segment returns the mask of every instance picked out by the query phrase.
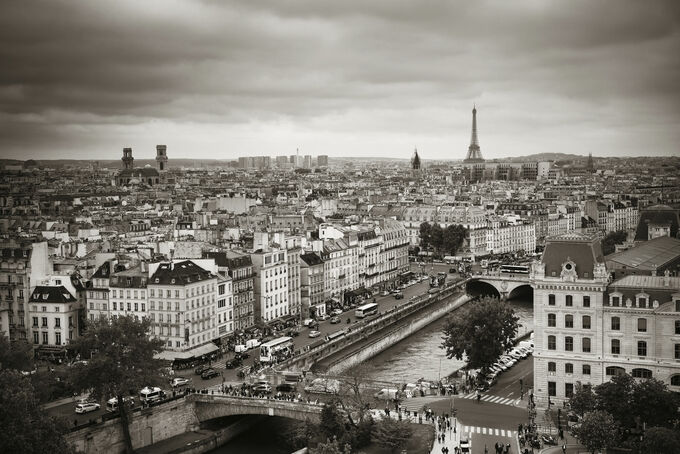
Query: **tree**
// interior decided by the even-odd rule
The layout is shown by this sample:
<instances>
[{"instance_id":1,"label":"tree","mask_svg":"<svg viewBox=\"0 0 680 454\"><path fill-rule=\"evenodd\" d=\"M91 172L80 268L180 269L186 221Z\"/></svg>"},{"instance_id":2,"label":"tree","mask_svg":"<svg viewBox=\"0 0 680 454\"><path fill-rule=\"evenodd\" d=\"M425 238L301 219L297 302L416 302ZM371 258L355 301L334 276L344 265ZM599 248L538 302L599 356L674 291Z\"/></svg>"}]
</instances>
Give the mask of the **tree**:
<instances>
[{"instance_id":1,"label":"tree","mask_svg":"<svg viewBox=\"0 0 680 454\"><path fill-rule=\"evenodd\" d=\"M641 445L641 452L660 454L673 454L678 452L678 448L680 445L680 434L677 430L661 427L650 427L645 432Z\"/></svg>"},{"instance_id":2,"label":"tree","mask_svg":"<svg viewBox=\"0 0 680 454\"><path fill-rule=\"evenodd\" d=\"M492 364L504 353L513 346L513 340L517 332L519 319L510 306L501 302L496 298L485 297L477 302L472 302L455 312L447 318L444 330L444 341L441 347L446 349L447 357L461 360L467 357L469 367L486 369Z\"/></svg>"},{"instance_id":3,"label":"tree","mask_svg":"<svg viewBox=\"0 0 680 454\"><path fill-rule=\"evenodd\" d=\"M573 394L569 401L570 407L575 413L582 417L587 412L595 410L596 404L596 397L591 387L589 386L584 386L578 381Z\"/></svg>"},{"instance_id":4,"label":"tree","mask_svg":"<svg viewBox=\"0 0 680 454\"><path fill-rule=\"evenodd\" d=\"M431 227L428 222L424 222L420 224L419 233L420 241L420 245L423 249L427 249L430 244L430 239L431 239L430 235Z\"/></svg>"},{"instance_id":5,"label":"tree","mask_svg":"<svg viewBox=\"0 0 680 454\"><path fill-rule=\"evenodd\" d=\"M400 421L389 418L384 418L375 424L372 439L383 448L388 449L392 452L396 452L404 448L413 434L412 424L406 420Z\"/></svg>"},{"instance_id":6,"label":"tree","mask_svg":"<svg viewBox=\"0 0 680 454\"><path fill-rule=\"evenodd\" d=\"M465 239L467 230L461 225L455 225L451 224L443 232L442 248L444 252L450 255L455 255L460 247L461 247Z\"/></svg>"},{"instance_id":7,"label":"tree","mask_svg":"<svg viewBox=\"0 0 680 454\"><path fill-rule=\"evenodd\" d=\"M0 375L0 425L2 429L0 433L0 445L2 452L31 454L48 452L54 454L70 453L74 451L62 436L65 431L65 425L47 415L40 406L35 396L35 392L29 380L16 371L12 370L1 370Z\"/></svg>"},{"instance_id":8,"label":"tree","mask_svg":"<svg viewBox=\"0 0 680 454\"><path fill-rule=\"evenodd\" d=\"M632 408L633 414L639 417L640 423L648 426L671 427L673 423L677 418L680 401L677 394L669 390L665 383L653 378L634 382L632 396ZM620 425L625 426L623 419L618 421Z\"/></svg>"},{"instance_id":9,"label":"tree","mask_svg":"<svg viewBox=\"0 0 680 454\"><path fill-rule=\"evenodd\" d=\"M150 320L145 318L140 321L131 316L126 316L113 319L103 319L87 322L85 334L73 345L83 358L90 358L87 365L74 368L73 381L77 388L83 391L90 391L90 396L97 399L113 396L118 397L120 417L126 444L126 452L131 453L133 449L129 428L131 414L123 403L123 397L130 392L149 386L160 384L163 380L160 373L161 363L153 357L161 350L164 344L162 340L149 338Z\"/></svg>"},{"instance_id":10,"label":"tree","mask_svg":"<svg viewBox=\"0 0 680 454\"><path fill-rule=\"evenodd\" d=\"M33 351L32 346L23 340L18 340L11 342L4 336L0 335L0 370L5 369L9 369L21 371L26 371L33 370L34 365L33 356Z\"/></svg>"},{"instance_id":11,"label":"tree","mask_svg":"<svg viewBox=\"0 0 680 454\"><path fill-rule=\"evenodd\" d=\"M339 413L337 406L337 402L330 402L323 406L321 414L319 426L320 435L322 439L338 439L340 440L347 439L347 429L344 417Z\"/></svg>"},{"instance_id":12,"label":"tree","mask_svg":"<svg viewBox=\"0 0 680 454\"><path fill-rule=\"evenodd\" d=\"M351 454L351 447L345 444L343 449L341 445L337 438L333 438L333 440L327 440L324 444L324 442L318 444L316 448L310 449L310 454Z\"/></svg>"},{"instance_id":13,"label":"tree","mask_svg":"<svg viewBox=\"0 0 680 454\"><path fill-rule=\"evenodd\" d=\"M627 237L627 232L624 230L618 230L620 231L611 232L604 237L601 243L602 249L604 255L608 255L614 253L616 244L622 244L626 241Z\"/></svg>"},{"instance_id":14,"label":"tree","mask_svg":"<svg viewBox=\"0 0 680 454\"><path fill-rule=\"evenodd\" d=\"M430 243L435 249L438 253L442 249L443 243L443 237L444 231L438 223L433 223L430 232Z\"/></svg>"},{"instance_id":15,"label":"tree","mask_svg":"<svg viewBox=\"0 0 680 454\"><path fill-rule=\"evenodd\" d=\"M577 439L592 453L616 445L618 438L619 427L612 415L604 411L596 410L585 414L580 427L574 429L573 432Z\"/></svg>"},{"instance_id":16,"label":"tree","mask_svg":"<svg viewBox=\"0 0 680 454\"><path fill-rule=\"evenodd\" d=\"M371 375L372 367L365 362L347 370L341 382L338 395L340 404L347 413L350 424L356 428L358 424L354 420L353 415L357 415L359 422L362 422L367 414L371 404L374 400L371 390L366 385Z\"/></svg>"},{"instance_id":17,"label":"tree","mask_svg":"<svg viewBox=\"0 0 680 454\"><path fill-rule=\"evenodd\" d=\"M613 376L610 381L602 383L595 388L596 400L597 401L596 408L609 414L618 422L629 420L632 424L634 420L629 416L634 414L632 405L633 399L633 391L635 380L629 375L624 373L619 375Z\"/></svg>"}]
</instances>

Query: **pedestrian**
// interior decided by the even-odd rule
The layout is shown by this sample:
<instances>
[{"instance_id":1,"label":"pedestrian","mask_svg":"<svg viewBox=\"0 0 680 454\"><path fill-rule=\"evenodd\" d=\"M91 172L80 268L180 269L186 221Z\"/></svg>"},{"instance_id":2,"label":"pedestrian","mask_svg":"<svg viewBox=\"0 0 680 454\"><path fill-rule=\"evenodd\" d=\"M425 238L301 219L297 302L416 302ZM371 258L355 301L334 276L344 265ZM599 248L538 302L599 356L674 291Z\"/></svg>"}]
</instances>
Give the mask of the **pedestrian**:
<instances>
[{"instance_id":1,"label":"pedestrian","mask_svg":"<svg viewBox=\"0 0 680 454\"><path fill-rule=\"evenodd\" d=\"M562 450L563 454L566 454L566 448L567 450L566 443L562 445Z\"/></svg>"}]
</instances>

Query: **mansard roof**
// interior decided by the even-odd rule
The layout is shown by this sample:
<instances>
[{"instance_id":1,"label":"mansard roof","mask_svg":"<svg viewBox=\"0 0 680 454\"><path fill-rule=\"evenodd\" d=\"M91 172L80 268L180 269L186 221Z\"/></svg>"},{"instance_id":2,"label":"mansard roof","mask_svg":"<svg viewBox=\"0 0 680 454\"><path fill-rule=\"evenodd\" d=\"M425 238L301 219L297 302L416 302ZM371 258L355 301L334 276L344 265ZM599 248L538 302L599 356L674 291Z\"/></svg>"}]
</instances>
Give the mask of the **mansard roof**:
<instances>
[{"instance_id":1,"label":"mansard roof","mask_svg":"<svg viewBox=\"0 0 680 454\"><path fill-rule=\"evenodd\" d=\"M579 278L592 278L594 269L596 264L605 262L600 243L596 238L587 235L576 233L568 233L561 235L548 238L546 246L541 260L545 265L545 272L546 276L560 276L564 262L570 261L574 263L576 272ZM588 273L587 276L583 273Z\"/></svg>"}]
</instances>

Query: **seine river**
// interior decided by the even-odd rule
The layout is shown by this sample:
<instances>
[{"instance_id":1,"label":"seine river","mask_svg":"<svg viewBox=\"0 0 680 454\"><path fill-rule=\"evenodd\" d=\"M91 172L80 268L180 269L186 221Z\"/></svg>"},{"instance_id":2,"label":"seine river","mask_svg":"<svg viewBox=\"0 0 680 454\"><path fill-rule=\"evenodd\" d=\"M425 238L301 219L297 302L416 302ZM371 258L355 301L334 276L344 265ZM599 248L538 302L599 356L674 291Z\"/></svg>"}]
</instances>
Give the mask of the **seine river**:
<instances>
[{"instance_id":1,"label":"seine river","mask_svg":"<svg viewBox=\"0 0 680 454\"><path fill-rule=\"evenodd\" d=\"M441 319L369 360L372 367L371 375L373 379L395 383L409 383L421 378L432 380L447 376L463 366L461 361L447 359L444 350L440 348L442 341L442 331L446 318ZM283 454L287 452L275 437L261 435L277 433L285 429L288 422L277 418L269 418L225 445L211 452L215 454L238 453L244 452L256 454ZM533 302L531 296L527 295L508 302L514 309L521 325L518 332L519 336L533 329Z\"/></svg>"}]
</instances>

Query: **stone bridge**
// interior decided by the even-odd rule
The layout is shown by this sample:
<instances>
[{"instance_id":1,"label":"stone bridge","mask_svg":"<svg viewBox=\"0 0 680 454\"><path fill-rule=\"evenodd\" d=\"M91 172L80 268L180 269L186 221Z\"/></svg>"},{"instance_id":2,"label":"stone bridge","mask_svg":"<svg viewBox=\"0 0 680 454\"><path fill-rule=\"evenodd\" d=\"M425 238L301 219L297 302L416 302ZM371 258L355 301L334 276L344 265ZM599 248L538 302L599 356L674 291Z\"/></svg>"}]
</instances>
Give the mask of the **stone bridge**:
<instances>
[{"instance_id":1,"label":"stone bridge","mask_svg":"<svg viewBox=\"0 0 680 454\"><path fill-rule=\"evenodd\" d=\"M237 397L218 394L193 394L186 397L188 402L193 402L196 416L199 422L205 421L226 416L239 415L253 415L276 416L319 423L323 404L319 404L281 400L245 397Z\"/></svg>"},{"instance_id":2,"label":"stone bridge","mask_svg":"<svg viewBox=\"0 0 680 454\"><path fill-rule=\"evenodd\" d=\"M323 404L256 398L228 396L220 394L189 394L185 396L178 396L147 408L133 410L129 429L134 449L139 449L181 434L199 429L202 422L226 416L241 415L259 415L284 417L304 421L319 422ZM115 417L97 423L76 429L66 435L66 439L79 453L106 454L121 453L125 451L123 433L119 418Z\"/></svg>"},{"instance_id":3,"label":"stone bridge","mask_svg":"<svg viewBox=\"0 0 680 454\"><path fill-rule=\"evenodd\" d=\"M473 274L467 284L467 290L479 283L486 284L492 287L498 294L502 301L513 297L515 291L523 287L532 287L530 275L524 275L500 273L493 273L489 274Z\"/></svg>"}]
</instances>

